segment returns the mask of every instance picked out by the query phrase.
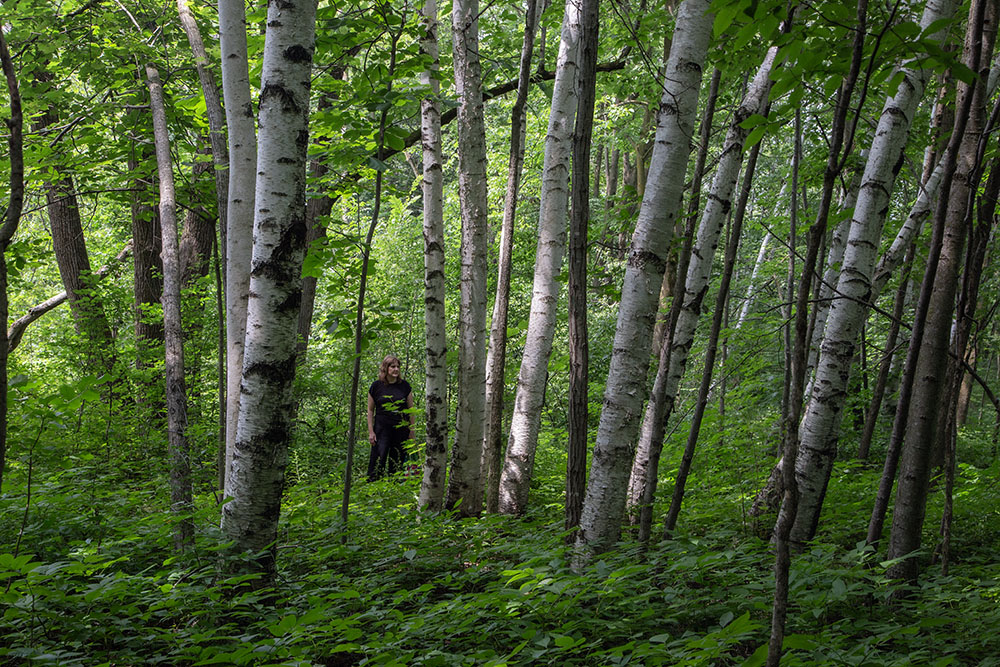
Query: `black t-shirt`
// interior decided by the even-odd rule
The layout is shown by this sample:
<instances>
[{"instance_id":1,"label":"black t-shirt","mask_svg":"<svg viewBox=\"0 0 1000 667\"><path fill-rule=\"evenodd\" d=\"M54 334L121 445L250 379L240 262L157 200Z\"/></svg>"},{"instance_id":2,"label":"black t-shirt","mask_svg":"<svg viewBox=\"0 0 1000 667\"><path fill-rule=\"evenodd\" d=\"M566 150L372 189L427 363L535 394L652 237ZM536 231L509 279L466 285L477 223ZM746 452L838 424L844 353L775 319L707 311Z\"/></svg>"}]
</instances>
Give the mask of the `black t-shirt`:
<instances>
[{"instance_id":1,"label":"black t-shirt","mask_svg":"<svg viewBox=\"0 0 1000 667\"><path fill-rule=\"evenodd\" d=\"M369 394L375 402L375 411L373 427L377 430L395 427L409 423L408 417L402 411L407 408L406 399L411 393L411 386L402 378L393 383L377 380L370 385Z\"/></svg>"}]
</instances>

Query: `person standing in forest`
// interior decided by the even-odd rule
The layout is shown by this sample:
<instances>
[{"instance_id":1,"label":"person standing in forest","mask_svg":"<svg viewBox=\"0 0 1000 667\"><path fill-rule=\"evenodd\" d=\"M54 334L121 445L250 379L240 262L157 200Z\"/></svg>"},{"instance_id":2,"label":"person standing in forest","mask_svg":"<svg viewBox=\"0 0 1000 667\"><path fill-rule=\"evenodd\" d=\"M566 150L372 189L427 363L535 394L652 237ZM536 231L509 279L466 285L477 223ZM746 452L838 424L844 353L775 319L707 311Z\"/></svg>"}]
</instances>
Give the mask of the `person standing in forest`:
<instances>
[{"instance_id":1,"label":"person standing in forest","mask_svg":"<svg viewBox=\"0 0 1000 667\"><path fill-rule=\"evenodd\" d=\"M368 400L367 417L369 441L371 445L367 475L368 482L374 481L382 477L387 471L390 475L400 470L405 459L404 441L414 438L414 413L408 409L413 407L414 401L410 384L401 377L400 360L395 356L388 354L381 363L377 379L370 386Z\"/></svg>"}]
</instances>

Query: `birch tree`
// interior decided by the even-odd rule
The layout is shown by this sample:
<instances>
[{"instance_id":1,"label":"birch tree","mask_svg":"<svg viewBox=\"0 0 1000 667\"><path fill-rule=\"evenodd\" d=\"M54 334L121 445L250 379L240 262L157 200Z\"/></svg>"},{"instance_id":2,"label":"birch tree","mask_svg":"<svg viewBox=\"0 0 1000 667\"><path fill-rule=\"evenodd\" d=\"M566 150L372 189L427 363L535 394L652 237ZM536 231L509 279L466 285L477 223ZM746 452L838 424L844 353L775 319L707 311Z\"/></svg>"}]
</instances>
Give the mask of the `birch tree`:
<instances>
[{"instance_id":1,"label":"birch tree","mask_svg":"<svg viewBox=\"0 0 1000 667\"><path fill-rule=\"evenodd\" d=\"M527 0L525 10L525 26L519 65L517 96L511 110L511 133L507 180L499 245L497 289L491 321L490 339L487 354L486 399L487 421L483 452L483 474L486 480L485 500L487 512L496 513L499 509L499 490L501 473L503 417L507 337L514 227L524 156L526 123L525 114L530 83L532 56L542 3L535 0Z\"/></svg>"},{"instance_id":2,"label":"birch tree","mask_svg":"<svg viewBox=\"0 0 1000 667\"><path fill-rule=\"evenodd\" d=\"M422 11L421 51L433 64L420 75L421 84L429 89L421 103L422 187L423 210L426 353L425 403L426 447L422 482L418 502L421 507L432 510L441 509L444 493L447 446L447 385L446 348L444 227L440 105L438 99L440 88L437 76L439 62L437 0L425 0Z\"/></svg>"},{"instance_id":3,"label":"birch tree","mask_svg":"<svg viewBox=\"0 0 1000 667\"><path fill-rule=\"evenodd\" d=\"M696 239L688 265L683 295L673 335L668 337L669 345L661 346L658 370L646 411L631 473L630 488L641 490L639 496L630 500L647 504L655 491L659 458L666 422L670 417L709 286L712 265L722 229L732 206L732 199L743 159L743 146L751 130L742 126L751 115L764 114L770 85L770 77L778 47L771 47L754 77L730 124L719 161L700 221Z\"/></svg>"},{"instance_id":4,"label":"birch tree","mask_svg":"<svg viewBox=\"0 0 1000 667\"><path fill-rule=\"evenodd\" d=\"M224 474L227 479L231 465L238 423L244 339L246 332L247 308L253 235L257 148L254 107L251 101L245 12L243 0L219 0L219 36L220 40L222 84L229 144L228 154L229 174L225 240L226 340L226 458ZM231 495L227 482L225 486L226 495Z\"/></svg>"},{"instance_id":5,"label":"birch tree","mask_svg":"<svg viewBox=\"0 0 1000 667\"><path fill-rule=\"evenodd\" d=\"M799 430L800 445L795 467L799 498L797 511L790 535L792 543L803 543L814 534L833 463L851 363L865 313L864 305L870 297L878 243L896 176L895 168L901 157L915 112L931 75L930 70L911 67L902 68L903 79L894 96L885 101L863 174L834 299L831 304L814 380ZM925 30L940 20L950 17L953 11L951 0L929 0L921 18L921 27ZM940 42L946 34L943 28L932 37Z\"/></svg>"},{"instance_id":6,"label":"birch tree","mask_svg":"<svg viewBox=\"0 0 1000 667\"><path fill-rule=\"evenodd\" d=\"M235 551L249 555L255 568L268 576L274 574L278 522L293 410L292 391L302 264L305 252L305 185L311 67L314 44L316 0L288 0L280 5L270 4L264 50L259 117L260 139L255 196L254 238L239 419L227 489L232 500L223 506L222 531L235 544ZM231 189L231 197L244 195Z\"/></svg>"},{"instance_id":7,"label":"birch tree","mask_svg":"<svg viewBox=\"0 0 1000 667\"><path fill-rule=\"evenodd\" d=\"M888 558L896 561L888 570L889 575L915 581L919 568L919 561L911 556L921 545L931 467L931 454L938 442L939 421L949 410L941 408L944 397L958 278L964 259L963 251L969 225L970 205L980 184L984 147L980 143L985 123L985 79L988 74L988 65L980 71L980 63L988 63L997 36L998 0L974 0L970 8L963 60L977 76L972 85L960 84L958 110L952 137L960 137L951 187L941 190L949 195L942 198L936 213L937 221L931 252L940 255L935 263L929 258L921 293L921 302L926 304L926 322L922 337L915 343L919 348L915 366L913 393L908 415L888 551Z\"/></svg>"},{"instance_id":8,"label":"birch tree","mask_svg":"<svg viewBox=\"0 0 1000 667\"><path fill-rule=\"evenodd\" d=\"M671 234L679 214L685 167L690 153L699 91L714 18L706 0L686 0L680 5L664 78L664 87L646 188L629 252L609 372L575 549L574 566L581 569L594 553L610 548L618 538L625 505L625 490L636 432L636 418L640 414L649 362L649 351Z\"/></svg>"},{"instance_id":9,"label":"birch tree","mask_svg":"<svg viewBox=\"0 0 1000 667\"><path fill-rule=\"evenodd\" d=\"M570 165L573 132L578 98L577 77L581 29L580 20L581 0L566 0L543 162L534 276L529 320L519 373L505 461L500 484L500 512L507 514L522 514L526 509L549 361L551 353L560 288L558 276L561 271L566 245Z\"/></svg>"},{"instance_id":10,"label":"birch tree","mask_svg":"<svg viewBox=\"0 0 1000 667\"><path fill-rule=\"evenodd\" d=\"M458 97L459 196L462 222L458 369L459 385L458 414L446 500L447 508L460 507L461 514L466 516L479 515L482 501L480 483L485 410L486 300L486 232L488 205L486 171L487 158L486 153L478 30L479 0L458 0L452 4L452 28L455 80Z\"/></svg>"}]
</instances>

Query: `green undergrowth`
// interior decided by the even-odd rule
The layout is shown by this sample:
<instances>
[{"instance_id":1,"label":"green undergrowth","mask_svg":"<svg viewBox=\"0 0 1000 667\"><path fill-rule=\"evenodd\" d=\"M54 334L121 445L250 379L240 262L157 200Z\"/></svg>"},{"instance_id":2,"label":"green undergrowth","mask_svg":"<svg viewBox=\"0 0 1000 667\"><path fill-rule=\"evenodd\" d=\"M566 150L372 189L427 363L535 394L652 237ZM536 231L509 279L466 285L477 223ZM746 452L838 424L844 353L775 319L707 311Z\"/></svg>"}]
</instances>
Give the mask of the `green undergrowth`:
<instances>
[{"instance_id":1,"label":"green undergrowth","mask_svg":"<svg viewBox=\"0 0 1000 667\"><path fill-rule=\"evenodd\" d=\"M767 542L742 526L734 498L722 493L712 502L700 501L680 533L643 551L627 539L578 574L573 572L557 505L536 497L539 510L525 518L487 516L475 521L416 511L416 478L357 485L346 530L340 519L340 488L330 479L289 488L281 526L278 587L256 591L244 577L219 578L223 555L213 494L199 498L197 543L179 557L171 552L170 518L163 511L164 493L153 484L125 487L84 464L36 481L28 514L23 493L2 496L4 544L21 544L0 554L0 664L11 665L762 665L770 620L773 558ZM962 500L952 566L948 577L928 562L920 584L901 599L889 602L900 589L886 580L880 558L853 541L874 471L838 464L822 539L794 559L785 665L1000 665L994 643L1000 624L1000 571L996 559L997 522L971 520L972 514L998 508L996 471L962 468L958 491Z\"/></svg>"}]
</instances>

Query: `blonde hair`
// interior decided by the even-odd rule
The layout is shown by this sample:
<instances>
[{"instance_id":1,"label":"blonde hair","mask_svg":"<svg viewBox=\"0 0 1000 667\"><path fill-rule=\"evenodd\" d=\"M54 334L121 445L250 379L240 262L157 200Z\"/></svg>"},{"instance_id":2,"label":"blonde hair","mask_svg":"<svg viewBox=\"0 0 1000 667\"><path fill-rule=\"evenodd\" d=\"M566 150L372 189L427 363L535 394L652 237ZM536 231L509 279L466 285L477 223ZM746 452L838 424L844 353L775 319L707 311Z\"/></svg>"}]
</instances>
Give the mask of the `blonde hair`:
<instances>
[{"instance_id":1,"label":"blonde hair","mask_svg":"<svg viewBox=\"0 0 1000 667\"><path fill-rule=\"evenodd\" d=\"M398 365L401 365L399 358L393 355L387 355L380 364L378 375L378 380L385 382L387 377L387 372L390 365L394 362Z\"/></svg>"}]
</instances>

